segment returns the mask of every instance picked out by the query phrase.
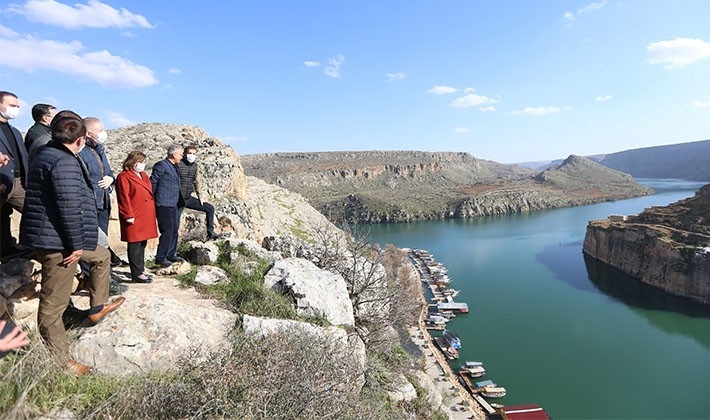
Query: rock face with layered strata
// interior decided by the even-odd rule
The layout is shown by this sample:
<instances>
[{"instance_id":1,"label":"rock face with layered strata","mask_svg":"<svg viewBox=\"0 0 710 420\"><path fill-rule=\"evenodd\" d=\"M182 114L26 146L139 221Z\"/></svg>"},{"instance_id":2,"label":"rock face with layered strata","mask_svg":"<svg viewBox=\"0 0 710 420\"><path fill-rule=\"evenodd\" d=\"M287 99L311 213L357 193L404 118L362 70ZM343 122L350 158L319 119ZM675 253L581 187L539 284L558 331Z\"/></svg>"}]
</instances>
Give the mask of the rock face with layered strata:
<instances>
[{"instance_id":1,"label":"rock face with layered strata","mask_svg":"<svg viewBox=\"0 0 710 420\"><path fill-rule=\"evenodd\" d=\"M612 266L643 282L675 295L710 304L710 184L699 190L693 197L662 207L652 207L635 216L612 216L606 220L591 221L588 225L583 247L584 252L594 258Z\"/></svg>"}]
</instances>

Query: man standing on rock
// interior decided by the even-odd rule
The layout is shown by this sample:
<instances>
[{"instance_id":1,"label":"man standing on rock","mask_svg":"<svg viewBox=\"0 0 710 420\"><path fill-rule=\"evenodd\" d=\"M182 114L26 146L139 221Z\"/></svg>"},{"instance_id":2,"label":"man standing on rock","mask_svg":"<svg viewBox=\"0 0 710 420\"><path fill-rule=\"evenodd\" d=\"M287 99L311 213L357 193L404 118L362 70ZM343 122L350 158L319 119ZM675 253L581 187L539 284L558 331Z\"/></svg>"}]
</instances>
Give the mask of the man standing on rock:
<instances>
[{"instance_id":1,"label":"man standing on rock","mask_svg":"<svg viewBox=\"0 0 710 420\"><path fill-rule=\"evenodd\" d=\"M176 164L183 158L183 149L177 145L170 145L167 150L167 157L154 165L150 177L155 201L157 222L160 234L158 246L156 252L155 262L163 268L168 267L174 262L185 261L177 255L177 246L180 216L184 204L184 200L180 192L180 175Z\"/></svg>"},{"instance_id":2,"label":"man standing on rock","mask_svg":"<svg viewBox=\"0 0 710 420\"><path fill-rule=\"evenodd\" d=\"M185 201L185 207L205 213L206 217L207 239L212 240L218 239L223 236L215 233L214 228L214 215L215 211L214 206L202 199L204 195L201 192L201 184L198 172L198 165L196 164L197 156L197 148L193 145L185 146L183 158L177 164L180 174L180 192ZM197 197L193 196L193 190L197 195Z\"/></svg>"},{"instance_id":3,"label":"man standing on rock","mask_svg":"<svg viewBox=\"0 0 710 420\"><path fill-rule=\"evenodd\" d=\"M95 324L119 307L126 299L121 297L109 303L109 282L110 252L98 244L99 231L93 187L88 174L78 155L85 145L86 128L82 120L73 116L54 119L51 125L52 140L42 149L32 163L29 172L27 191L20 228L20 239L22 244L33 249L36 260L42 264L42 278L38 314L38 327L40 334L55 353L59 361L78 374L85 374L91 371L90 367L71 359L69 355L69 343L62 319L62 315L70 300L77 264L81 258L91 264L89 284L90 304L91 308L88 313L90 323Z\"/></svg>"}]
</instances>

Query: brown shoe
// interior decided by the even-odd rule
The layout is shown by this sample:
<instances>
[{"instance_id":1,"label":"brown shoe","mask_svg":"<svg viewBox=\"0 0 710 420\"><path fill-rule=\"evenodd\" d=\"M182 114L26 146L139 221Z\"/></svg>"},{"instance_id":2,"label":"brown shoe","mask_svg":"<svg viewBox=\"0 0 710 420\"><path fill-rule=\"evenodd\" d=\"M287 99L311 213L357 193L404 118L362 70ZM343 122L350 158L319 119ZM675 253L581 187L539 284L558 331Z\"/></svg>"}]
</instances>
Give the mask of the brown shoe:
<instances>
[{"instance_id":1,"label":"brown shoe","mask_svg":"<svg viewBox=\"0 0 710 420\"><path fill-rule=\"evenodd\" d=\"M83 364L74 360L69 360L67 363L67 369L71 372L79 376L83 376L88 374L92 372L93 368L89 366Z\"/></svg>"},{"instance_id":2,"label":"brown shoe","mask_svg":"<svg viewBox=\"0 0 710 420\"><path fill-rule=\"evenodd\" d=\"M116 310L120 306L124 303L125 297L121 296L116 299L112 302L108 302L103 304L103 308L99 312L92 314L88 315L88 318L91 323L95 325L100 321L108 314Z\"/></svg>"}]
</instances>

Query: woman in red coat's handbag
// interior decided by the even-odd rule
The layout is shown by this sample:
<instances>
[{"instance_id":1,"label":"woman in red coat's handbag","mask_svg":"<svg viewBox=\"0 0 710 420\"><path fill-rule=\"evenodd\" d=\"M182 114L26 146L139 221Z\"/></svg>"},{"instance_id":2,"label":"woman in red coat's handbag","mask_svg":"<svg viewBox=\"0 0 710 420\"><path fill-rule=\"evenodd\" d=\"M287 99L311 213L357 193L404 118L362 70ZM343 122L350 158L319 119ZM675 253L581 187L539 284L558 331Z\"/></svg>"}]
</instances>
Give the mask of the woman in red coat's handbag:
<instances>
[{"instance_id":1,"label":"woman in red coat's handbag","mask_svg":"<svg viewBox=\"0 0 710 420\"><path fill-rule=\"evenodd\" d=\"M132 280L136 283L152 283L152 277L145 272L145 248L148 240L158 237L155 204L150 178L145 171L145 165L146 155L139 151L131 151L123 163L123 171L117 176L115 185L116 189L119 213L119 218L121 230L121 240L127 242L127 251Z\"/></svg>"}]
</instances>

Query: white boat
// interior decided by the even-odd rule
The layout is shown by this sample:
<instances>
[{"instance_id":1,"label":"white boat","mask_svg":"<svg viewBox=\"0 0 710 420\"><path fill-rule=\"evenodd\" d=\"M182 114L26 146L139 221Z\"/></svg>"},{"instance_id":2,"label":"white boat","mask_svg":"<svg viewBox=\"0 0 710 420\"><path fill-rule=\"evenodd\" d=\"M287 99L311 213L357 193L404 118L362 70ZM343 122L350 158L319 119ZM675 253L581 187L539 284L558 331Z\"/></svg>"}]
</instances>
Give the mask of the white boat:
<instances>
[{"instance_id":1,"label":"white boat","mask_svg":"<svg viewBox=\"0 0 710 420\"><path fill-rule=\"evenodd\" d=\"M481 395L488 398L501 398L505 396L507 392L504 387L494 386L485 386L481 391Z\"/></svg>"}]
</instances>

